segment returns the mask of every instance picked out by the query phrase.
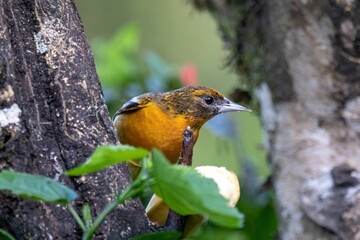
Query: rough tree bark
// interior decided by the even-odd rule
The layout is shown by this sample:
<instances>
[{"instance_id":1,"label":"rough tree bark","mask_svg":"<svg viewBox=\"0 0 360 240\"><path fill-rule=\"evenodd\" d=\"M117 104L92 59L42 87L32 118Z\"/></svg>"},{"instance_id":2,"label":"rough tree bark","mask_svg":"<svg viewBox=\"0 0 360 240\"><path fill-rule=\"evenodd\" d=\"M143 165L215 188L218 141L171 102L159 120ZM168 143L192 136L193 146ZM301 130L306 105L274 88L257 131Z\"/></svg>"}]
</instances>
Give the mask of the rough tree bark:
<instances>
[{"instance_id":1,"label":"rough tree bark","mask_svg":"<svg viewBox=\"0 0 360 240\"><path fill-rule=\"evenodd\" d=\"M78 192L80 197L76 202L76 207L86 202L91 205L93 217L113 198L118 189L123 189L129 181L128 169L122 165L112 167L99 173L80 178L71 179L61 174L66 170L83 162L97 146L104 144L116 144L116 139L106 106L104 102L100 85L96 74L92 55L75 6L72 0L51 1L43 0L0 0L0 169L9 169L47 176L60 181ZM34 202L15 197L5 192L0 192L0 228L6 229L18 239L79 239L81 235L79 228L64 207ZM151 227L144 213L144 209L138 200L128 201L125 206L118 209L109 217L98 232L97 239L127 239L132 236L149 231Z\"/></svg>"},{"instance_id":2,"label":"rough tree bark","mask_svg":"<svg viewBox=\"0 0 360 240\"><path fill-rule=\"evenodd\" d=\"M267 150L274 172L274 184L281 221L280 235L282 239L360 239L360 188L359 184L360 160L360 14L360 1L330 0L324 1L302 0L285 1L279 0L270 1L252 0L237 1L225 0L193 0L194 5L199 9L208 9L218 22L225 45L230 51L229 63L245 81L249 90L255 93L259 103L259 110L265 132Z\"/></svg>"}]
</instances>

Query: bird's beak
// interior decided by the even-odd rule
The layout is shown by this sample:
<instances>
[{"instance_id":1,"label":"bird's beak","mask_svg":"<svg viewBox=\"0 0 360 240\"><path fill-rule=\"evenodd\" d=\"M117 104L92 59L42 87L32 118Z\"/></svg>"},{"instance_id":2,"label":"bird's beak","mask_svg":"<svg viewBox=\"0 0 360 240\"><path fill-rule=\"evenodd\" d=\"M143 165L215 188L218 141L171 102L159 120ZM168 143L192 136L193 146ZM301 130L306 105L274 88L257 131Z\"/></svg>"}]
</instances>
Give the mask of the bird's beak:
<instances>
[{"instance_id":1,"label":"bird's beak","mask_svg":"<svg viewBox=\"0 0 360 240\"><path fill-rule=\"evenodd\" d=\"M219 106L219 113L231 112L234 111L247 111L251 112L251 110L232 101L226 98L224 98L224 102L223 104Z\"/></svg>"}]
</instances>

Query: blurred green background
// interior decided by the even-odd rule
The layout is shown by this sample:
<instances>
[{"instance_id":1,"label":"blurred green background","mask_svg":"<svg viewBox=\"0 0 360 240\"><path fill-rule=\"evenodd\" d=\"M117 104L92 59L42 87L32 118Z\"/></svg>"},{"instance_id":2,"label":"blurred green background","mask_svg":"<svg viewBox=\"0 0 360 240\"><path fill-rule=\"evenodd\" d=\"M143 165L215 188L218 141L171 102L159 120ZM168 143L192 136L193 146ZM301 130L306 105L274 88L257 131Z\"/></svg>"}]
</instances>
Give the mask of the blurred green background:
<instances>
[{"instance_id":1,"label":"blurred green background","mask_svg":"<svg viewBox=\"0 0 360 240\"><path fill-rule=\"evenodd\" d=\"M242 87L237 76L224 67L226 56L215 22L207 13L200 13L194 10L191 5L182 0L158 0L154 1L142 0L123 1L113 0L102 1L90 0L75 0L93 51L99 76L103 86L105 96L111 116L124 103L132 97L152 90L166 91L182 86L181 73L190 75L192 81L196 78L198 84L213 88L218 90L228 97L235 88ZM276 225L276 220L272 203L272 191L261 191L261 184L268 176L270 172L265 159L265 153L261 146L262 142L260 123L255 113L242 112L222 115L211 120L201 131L199 139L195 147L193 161L195 165L211 165L224 166L240 175L242 197L238 205L241 211L245 213L247 221L243 232L229 233L229 239L256 239L272 239ZM263 231L263 235L259 234L257 223L266 224L269 229ZM205 228L203 235L207 233Z\"/></svg>"}]
</instances>

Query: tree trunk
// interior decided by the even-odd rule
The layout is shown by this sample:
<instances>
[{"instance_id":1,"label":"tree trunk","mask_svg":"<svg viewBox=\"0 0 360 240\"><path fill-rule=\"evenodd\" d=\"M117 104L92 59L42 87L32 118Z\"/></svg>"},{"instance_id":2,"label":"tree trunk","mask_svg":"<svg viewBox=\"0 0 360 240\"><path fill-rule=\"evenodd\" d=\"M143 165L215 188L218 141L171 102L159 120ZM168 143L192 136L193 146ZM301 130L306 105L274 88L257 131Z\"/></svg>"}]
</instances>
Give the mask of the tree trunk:
<instances>
[{"instance_id":1,"label":"tree trunk","mask_svg":"<svg viewBox=\"0 0 360 240\"><path fill-rule=\"evenodd\" d=\"M193 1L196 7L209 10L218 22L224 41L230 52L229 62L246 81L247 86L258 97L260 114L265 132L267 150L274 174L274 184L281 223L280 235L282 239L360 239L360 189L359 185L360 153L360 7L359 1L310 1L303 0L285 1L280 0L268 1L251 0L241 1L223 1L219 0L201 1Z\"/></svg>"},{"instance_id":2,"label":"tree trunk","mask_svg":"<svg viewBox=\"0 0 360 240\"><path fill-rule=\"evenodd\" d=\"M42 0L0 0L0 138L0 168L48 176L65 184L78 192L79 197L76 202L77 208L86 202L90 204L93 216L97 215L114 196L117 191L125 188L129 180L129 174L126 166L118 165L97 173L78 178L69 178L63 175L64 171L85 161L96 147L103 144L113 144L117 142L104 100L98 78L96 74L92 55L73 1L69 0L54 1ZM14 196L6 192L0 192L0 228L5 229L19 239L80 239L81 232L67 210L63 206L29 201ZM150 227L140 201L134 200L119 208L108 217L96 236L100 239L127 239L135 235L149 231Z\"/></svg>"},{"instance_id":3,"label":"tree trunk","mask_svg":"<svg viewBox=\"0 0 360 240\"><path fill-rule=\"evenodd\" d=\"M309 209L321 209L326 200L317 201L310 195L314 194L320 196L322 192L329 191L327 185L333 185L329 177L326 181L322 176L328 175L334 167L341 163L349 163L354 167L360 170L360 143L359 135L360 83L359 79L360 75L359 61L360 51L360 19L355 16L359 14L359 1L348 2L344 1L303 2L299 1L294 4L286 4L279 1L274 4L270 4L268 9L272 32L265 34L271 43L281 38L280 44L273 45L269 44L267 49L282 48L283 54L287 67L288 79L273 79L277 81L291 81L293 96L287 101L275 103L276 116L273 120L277 126L272 135L271 156L276 170L275 174L276 178L275 184L283 230L282 235L284 239L337 239L334 235L315 226L306 216L311 217ZM355 239L356 233L359 234L359 219L355 220L354 229L344 230L338 227L345 219L349 209L345 209L341 212L333 215L323 213L311 218L319 224L333 231L344 239ZM342 198L334 200L333 207L341 209L347 200ZM328 227L325 222L335 218L338 222ZM273 96L282 94L274 88ZM315 220L323 216L328 216L320 222ZM323 209L323 212L330 212L334 209ZM276 62L272 67L276 69ZM351 235L348 231L354 231ZM269 51L269 55L274 54ZM305 212L301 210L300 205ZM344 237L349 235L353 237Z\"/></svg>"}]
</instances>

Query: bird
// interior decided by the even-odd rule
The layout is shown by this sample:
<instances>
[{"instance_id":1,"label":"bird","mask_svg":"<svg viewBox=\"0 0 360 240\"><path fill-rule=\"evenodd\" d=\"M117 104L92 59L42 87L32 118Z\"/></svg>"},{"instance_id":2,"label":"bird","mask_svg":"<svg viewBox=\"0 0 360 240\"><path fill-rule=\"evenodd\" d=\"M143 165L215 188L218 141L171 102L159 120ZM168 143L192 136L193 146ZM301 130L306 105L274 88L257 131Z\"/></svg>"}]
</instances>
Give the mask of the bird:
<instances>
[{"instance_id":1,"label":"bird","mask_svg":"<svg viewBox=\"0 0 360 240\"><path fill-rule=\"evenodd\" d=\"M152 92L143 94L133 98L124 104L114 115L113 121L120 143L144 148L150 150L156 148L163 152L169 161L173 164L177 163L181 152L184 135L183 134L184 130L190 128L192 130L195 142L197 141L201 127L209 120L215 116L226 112L243 111L251 111L251 110L228 99L219 92L215 90L202 86L187 86L182 88L164 93L158 92ZM169 212L169 207L157 196L153 195L147 206L146 211L150 220L164 226ZM184 236L193 231L204 219L195 215L187 220L190 224L186 224ZM128 161L128 166L133 179L138 175L141 169L140 163L135 160Z\"/></svg>"},{"instance_id":2,"label":"bird","mask_svg":"<svg viewBox=\"0 0 360 240\"><path fill-rule=\"evenodd\" d=\"M113 121L120 143L143 148L150 150L154 148L161 150L167 158L173 164L177 162L181 152L183 137L183 131L189 126L193 131L195 142L198 138L200 129L205 123L216 115L228 112L241 111L251 111L251 110L228 99L219 92L210 88L202 86L187 86L182 88L166 92L149 92L133 98L124 104L114 115ZM130 171L135 172L136 168L140 167L138 163L132 160L133 169L130 164Z\"/></svg>"}]
</instances>

